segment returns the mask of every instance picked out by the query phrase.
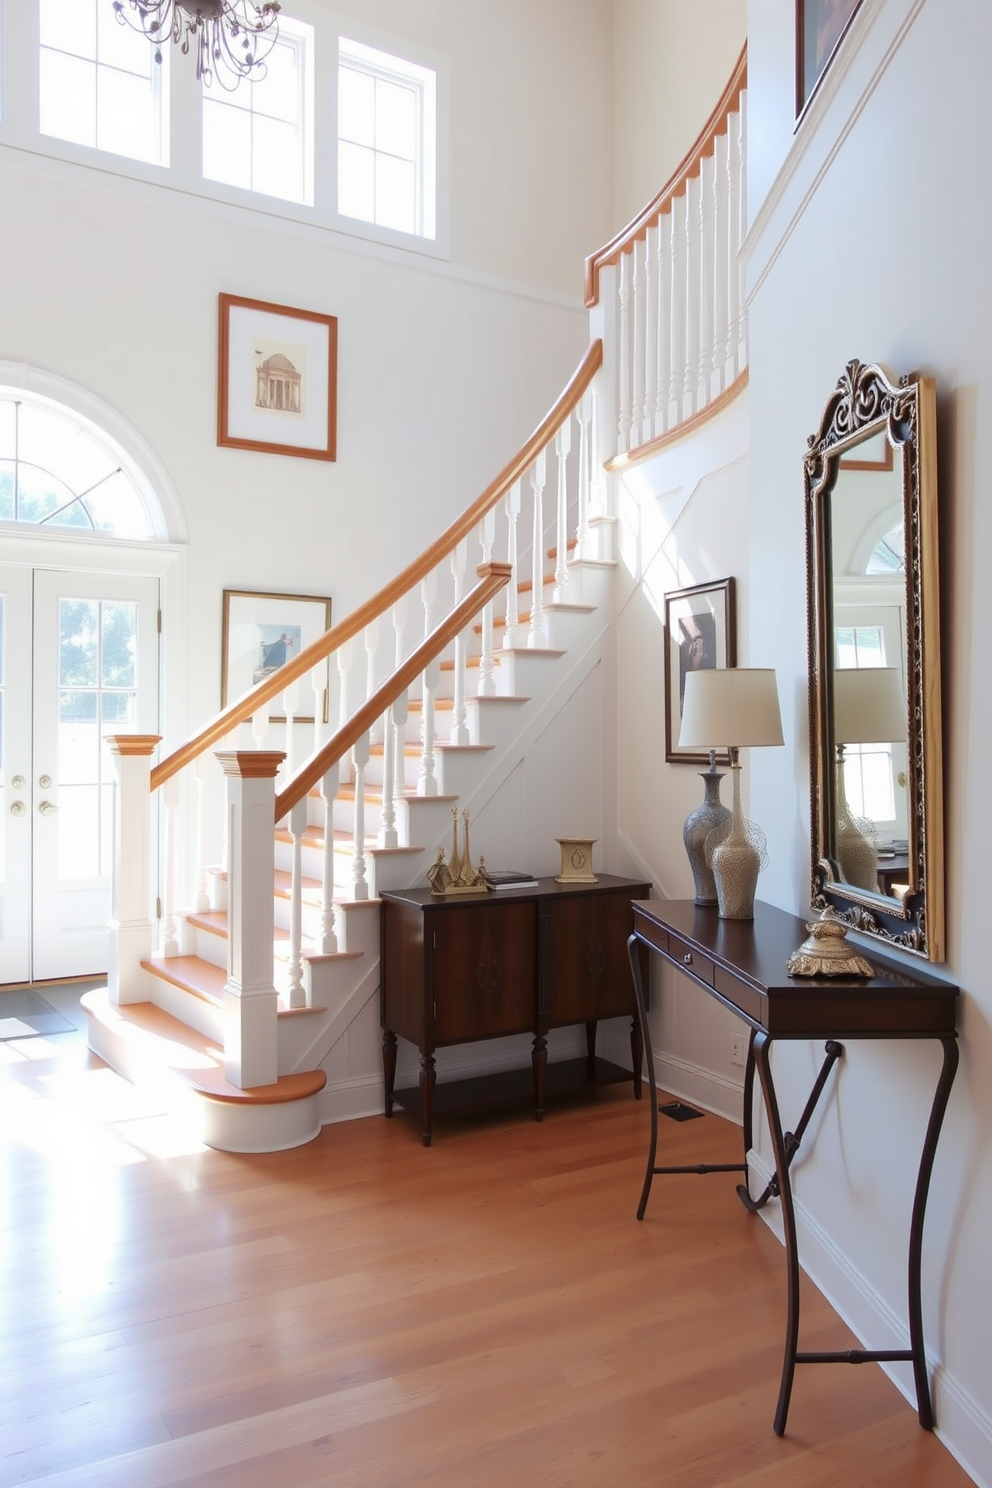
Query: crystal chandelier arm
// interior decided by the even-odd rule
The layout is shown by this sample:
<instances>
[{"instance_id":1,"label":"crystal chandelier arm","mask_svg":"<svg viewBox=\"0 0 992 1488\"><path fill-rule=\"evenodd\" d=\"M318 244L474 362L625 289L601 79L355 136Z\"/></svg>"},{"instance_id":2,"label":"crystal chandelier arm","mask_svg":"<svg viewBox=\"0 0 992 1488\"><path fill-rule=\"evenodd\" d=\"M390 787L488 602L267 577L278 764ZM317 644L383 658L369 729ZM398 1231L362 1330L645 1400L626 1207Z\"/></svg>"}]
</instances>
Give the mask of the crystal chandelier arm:
<instances>
[{"instance_id":1,"label":"crystal chandelier arm","mask_svg":"<svg viewBox=\"0 0 992 1488\"><path fill-rule=\"evenodd\" d=\"M156 47L155 61L162 62L161 45L170 38L187 55L194 37L196 42L196 74L208 87L215 79L228 91L235 89L242 78L262 79L266 72L265 62L278 38L278 15L281 7L276 0L266 0L260 7L251 0L112 0L118 20L143 35Z\"/></svg>"}]
</instances>

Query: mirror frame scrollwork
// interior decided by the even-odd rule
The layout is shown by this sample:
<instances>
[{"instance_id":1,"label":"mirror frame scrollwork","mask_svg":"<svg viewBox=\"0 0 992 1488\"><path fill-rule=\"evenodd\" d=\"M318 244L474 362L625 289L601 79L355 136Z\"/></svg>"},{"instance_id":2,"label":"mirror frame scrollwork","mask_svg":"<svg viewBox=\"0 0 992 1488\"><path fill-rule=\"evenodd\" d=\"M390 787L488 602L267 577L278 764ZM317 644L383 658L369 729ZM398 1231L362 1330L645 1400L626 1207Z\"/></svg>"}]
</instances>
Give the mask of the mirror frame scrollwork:
<instances>
[{"instance_id":1,"label":"mirror frame scrollwork","mask_svg":"<svg viewBox=\"0 0 992 1488\"><path fill-rule=\"evenodd\" d=\"M831 905L853 929L937 963L944 959L944 867L936 453L935 380L914 374L895 381L883 367L851 360L828 401L818 431L810 437L804 461L808 597L812 906L821 910ZM833 584L830 499L843 455L854 446L883 431L894 451L902 453L902 472L906 594L905 657L908 762L907 793L908 890L899 899L860 889L840 878L834 833L837 792L833 730Z\"/></svg>"}]
</instances>

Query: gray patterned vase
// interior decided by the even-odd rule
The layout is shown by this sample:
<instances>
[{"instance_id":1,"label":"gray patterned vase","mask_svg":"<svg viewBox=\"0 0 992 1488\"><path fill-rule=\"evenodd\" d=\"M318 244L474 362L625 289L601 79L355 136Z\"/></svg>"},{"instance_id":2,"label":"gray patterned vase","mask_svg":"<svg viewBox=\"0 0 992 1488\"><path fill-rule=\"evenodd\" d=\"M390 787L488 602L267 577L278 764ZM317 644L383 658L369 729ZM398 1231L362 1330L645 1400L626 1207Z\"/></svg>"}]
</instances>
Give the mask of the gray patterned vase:
<instances>
[{"instance_id":1,"label":"gray patterned vase","mask_svg":"<svg viewBox=\"0 0 992 1488\"><path fill-rule=\"evenodd\" d=\"M700 773L705 792L703 803L687 816L683 830L683 840L694 878L696 904L710 906L718 904L717 891L712 869L707 865L704 848L708 835L717 827L729 831L732 812L720 802L720 783L725 773L716 769L716 751L711 749L709 770Z\"/></svg>"}]
</instances>

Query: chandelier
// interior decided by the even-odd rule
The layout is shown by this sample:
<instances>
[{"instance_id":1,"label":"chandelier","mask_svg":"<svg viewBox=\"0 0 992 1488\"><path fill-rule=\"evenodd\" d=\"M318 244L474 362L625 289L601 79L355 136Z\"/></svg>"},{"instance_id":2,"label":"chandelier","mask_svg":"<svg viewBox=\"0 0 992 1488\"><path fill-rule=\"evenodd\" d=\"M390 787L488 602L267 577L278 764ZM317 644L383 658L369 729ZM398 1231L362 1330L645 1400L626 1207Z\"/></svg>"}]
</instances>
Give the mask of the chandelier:
<instances>
[{"instance_id":1,"label":"chandelier","mask_svg":"<svg viewBox=\"0 0 992 1488\"><path fill-rule=\"evenodd\" d=\"M215 78L227 91L233 91L241 79L251 76L258 80L265 76L265 61L278 37L279 0L268 0L256 5L252 0L113 0L113 7L120 22L145 35L156 46L155 61L162 62L162 43L171 38L187 55L194 40L196 47L196 76L209 86Z\"/></svg>"}]
</instances>

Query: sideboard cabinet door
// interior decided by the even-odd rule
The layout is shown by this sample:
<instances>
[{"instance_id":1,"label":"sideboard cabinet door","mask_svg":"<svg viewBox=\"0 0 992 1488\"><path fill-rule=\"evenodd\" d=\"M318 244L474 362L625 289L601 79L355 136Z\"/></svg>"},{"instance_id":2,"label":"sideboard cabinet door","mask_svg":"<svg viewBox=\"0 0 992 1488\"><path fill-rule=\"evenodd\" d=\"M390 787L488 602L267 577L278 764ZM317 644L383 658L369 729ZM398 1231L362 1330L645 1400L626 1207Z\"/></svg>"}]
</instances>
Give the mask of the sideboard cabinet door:
<instances>
[{"instance_id":1,"label":"sideboard cabinet door","mask_svg":"<svg viewBox=\"0 0 992 1488\"><path fill-rule=\"evenodd\" d=\"M635 1001L626 943L634 927L630 894L604 893L548 901L548 1004L549 1026L563 1026L583 1021L635 1014Z\"/></svg>"},{"instance_id":2,"label":"sideboard cabinet door","mask_svg":"<svg viewBox=\"0 0 992 1488\"><path fill-rule=\"evenodd\" d=\"M534 1030L537 1004L537 904L533 901L495 904L488 900L478 904L469 903L432 915L433 947L434 1043L441 1046Z\"/></svg>"}]
</instances>

